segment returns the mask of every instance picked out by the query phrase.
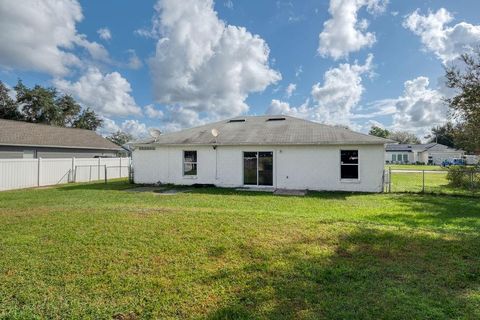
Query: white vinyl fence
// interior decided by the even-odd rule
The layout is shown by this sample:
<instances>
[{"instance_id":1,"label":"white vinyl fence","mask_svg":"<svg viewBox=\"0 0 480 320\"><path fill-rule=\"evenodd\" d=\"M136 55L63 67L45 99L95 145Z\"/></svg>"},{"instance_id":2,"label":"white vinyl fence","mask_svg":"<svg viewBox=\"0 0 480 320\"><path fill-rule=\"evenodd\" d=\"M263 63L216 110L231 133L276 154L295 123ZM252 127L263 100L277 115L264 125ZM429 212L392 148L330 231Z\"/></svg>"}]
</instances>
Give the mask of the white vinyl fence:
<instances>
[{"instance_id":1,"label":"white vinyl fence","mask_svg":"<svg viewBox=\"0 0 480 320\"><path fill-rule=\"evenodd\" d=\"M129 177L130 165L131 161L130 158L64 158L60 159L46 158L39 158L37 159L0 159L0 191L5 190L44 186L74 182L85 182L125 177Z\"/></svg>"}]
</instances>

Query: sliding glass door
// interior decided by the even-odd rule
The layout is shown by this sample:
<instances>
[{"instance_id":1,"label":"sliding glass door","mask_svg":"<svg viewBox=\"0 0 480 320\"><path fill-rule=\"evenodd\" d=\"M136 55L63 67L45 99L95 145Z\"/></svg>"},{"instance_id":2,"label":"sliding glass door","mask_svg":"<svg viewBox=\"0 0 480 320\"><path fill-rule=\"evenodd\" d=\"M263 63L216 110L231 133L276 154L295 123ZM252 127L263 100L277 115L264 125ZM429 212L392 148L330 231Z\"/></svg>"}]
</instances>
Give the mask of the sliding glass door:
<instances>
[{"instance_id":1,"label":"sliding glass door","mask_svg":"<svg viewBox=\"0 0 480 320\"><path fill-rule=\"evenodd\" d=\"M243 163L244 161L244 184L248 185L273 186L273 152L244 152Z\"/></svg>"}]
</instances>

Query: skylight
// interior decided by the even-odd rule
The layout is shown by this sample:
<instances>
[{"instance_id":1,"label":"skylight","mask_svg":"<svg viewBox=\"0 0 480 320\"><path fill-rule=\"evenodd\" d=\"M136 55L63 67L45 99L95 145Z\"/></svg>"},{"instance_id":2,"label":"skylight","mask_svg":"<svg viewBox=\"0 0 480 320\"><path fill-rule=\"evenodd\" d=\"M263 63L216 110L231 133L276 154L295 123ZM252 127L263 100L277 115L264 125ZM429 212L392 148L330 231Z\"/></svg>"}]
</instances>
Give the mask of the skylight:
<instances>
[{"instance_id":1,"label":"skylight","mask_svg":"<svg viewBox=\"0 0 480 320\"><path fill-rule=\"evenodd\" d=\"M283 117L278 117L274 118L268 118L267 121L282 121L287 120Z\"/></svg>"},{"instance_id":2,"label":"skylight","mask_svg":"<svg viewBox=\"0 0 480 320\"><path fill-rule=\"evenodd\" d=\"M232 119L227 122L230 123L244 122L247 120L244 119Z\"/></svg>"}]
</instances>

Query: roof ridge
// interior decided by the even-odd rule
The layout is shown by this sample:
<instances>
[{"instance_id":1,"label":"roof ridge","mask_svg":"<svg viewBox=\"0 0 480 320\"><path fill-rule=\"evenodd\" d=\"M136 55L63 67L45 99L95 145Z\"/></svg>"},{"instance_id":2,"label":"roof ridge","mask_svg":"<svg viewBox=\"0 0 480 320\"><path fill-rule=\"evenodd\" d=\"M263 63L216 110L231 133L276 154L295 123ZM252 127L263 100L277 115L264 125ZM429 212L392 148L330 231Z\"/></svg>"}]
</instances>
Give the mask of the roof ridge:
<instances>
[{"instance_id":1,"label":"roof ridge","mask_svg":"<svg viewBox=\"0 0 480 320\"><path fill-rule=\"evenodd\" d=\"M6 121L11 122L20 123L23 125L37 126L41 126L58 129L78 130L79 130L97 133L96 132L96 131L88 129L83 128L69 127L64 127L53 124L43 123L37 123L20 120L6 119L0 119L0 121Z\"/></svg>"}]
</instances>

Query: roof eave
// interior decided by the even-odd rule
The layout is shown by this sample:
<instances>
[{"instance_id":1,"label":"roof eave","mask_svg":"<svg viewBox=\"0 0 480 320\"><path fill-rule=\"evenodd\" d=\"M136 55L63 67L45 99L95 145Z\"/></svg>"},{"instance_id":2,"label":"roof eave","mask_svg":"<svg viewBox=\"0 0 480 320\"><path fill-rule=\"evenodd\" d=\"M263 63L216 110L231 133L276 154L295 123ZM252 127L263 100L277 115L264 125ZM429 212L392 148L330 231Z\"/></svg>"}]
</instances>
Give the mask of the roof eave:
<instances>
[{"instance_id":1,"label":"roof eave","mask_svg":"<svg viewBox=\"0 0 480 320\"><path fill-rule=\"evenodd\" d=\"M53 148L57 148L76 149L97 150L117 151L121 151L124 150L120 147L116 148L108 148L94 147L76 146L72 146L52 145L42 145L34 144L36 145L30 144L24 144L4 143L0 143L0 146L13 146L28 147L32 147Z\"/></svg>"}]
</instances>

